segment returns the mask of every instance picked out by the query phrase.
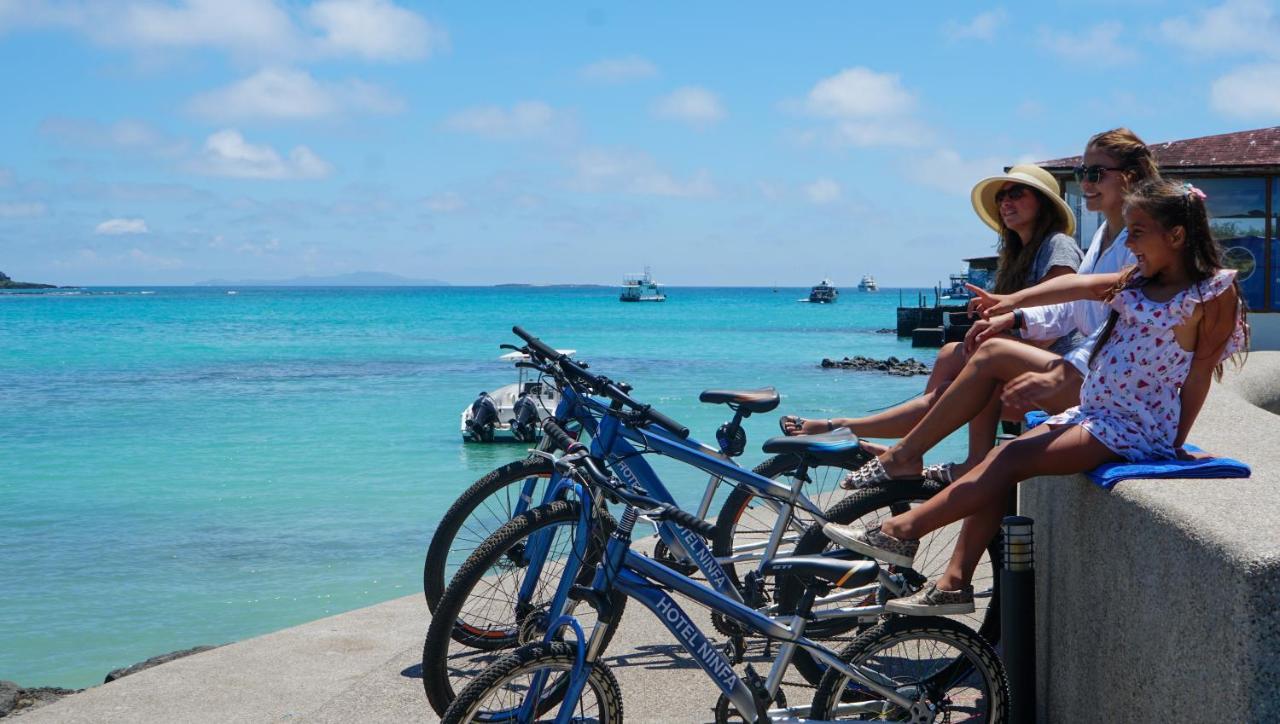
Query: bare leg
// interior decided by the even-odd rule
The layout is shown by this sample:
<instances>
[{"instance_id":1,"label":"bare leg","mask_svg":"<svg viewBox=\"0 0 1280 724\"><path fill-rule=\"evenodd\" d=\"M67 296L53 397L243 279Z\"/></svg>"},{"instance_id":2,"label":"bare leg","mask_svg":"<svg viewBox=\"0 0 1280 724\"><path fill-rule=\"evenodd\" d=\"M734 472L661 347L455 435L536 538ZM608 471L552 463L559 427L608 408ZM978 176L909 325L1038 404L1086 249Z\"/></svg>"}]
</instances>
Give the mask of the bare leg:
<instances>
[{"instance_id":1,"label":"bare leg","mask_svg":"<svg viewBox=\"0 0 1280 724\"><path fill-rule=\"evenodd\" d=\"M891 476L915 475L920 472L923 454L960 426L977 416L992 402L1000 385L1026 372L1041 372L1060 362L1061 357L1049 351L1011 339L997 338L985 342L972 356L961 372L919 423L879 459ZM983 424L994 428L992 418L987 418ZM1078 403L1078 389L1074 394Z\"/></svg>"},{"instance_id":2,"label":"bare leg","mask_svg":"<svg viewBox=\"0 0 1280 724\"><path fill-rule=\"evenodd\" d=\"M949 343L940 350L925 388L925 394L889 409L864 417L839 419L836 423L846 427L859 437L897 438L906 434L921 420L943 392L964 367L967 358L960 343Z\"/></svg>"},{"instance_id":3,"label":"bare leg","mask_svg":"<svg viewBox=\"0 0 1280 724\"><path fill-rule=\"evenodd\" d=\"M936 583L943 590L957 590L971 580L983 554L1001 526L1005 512L1003 504L987 508L965 518L952 556L947 567Z\"/></svg>"},{"instance_id":4,"label":"bare leg","mask_svg":"<svg viewBox=\"0 0 1280 724\"><path fill-rule=\"evenodd\" d=\"M881 528L885 534L904 539L917 539L929 532L966 517L994 509L1000 510L1010 488L1023 480L1042 475L1058 475L1082 472L1121 458L1077 424L1053 428L1041 426L994 450L973 470L929 500L905 513L886 520ZM991 539L989 534L982 544ZM975 540L980 531L974 531Z\"/></svg>"}]
</instances>

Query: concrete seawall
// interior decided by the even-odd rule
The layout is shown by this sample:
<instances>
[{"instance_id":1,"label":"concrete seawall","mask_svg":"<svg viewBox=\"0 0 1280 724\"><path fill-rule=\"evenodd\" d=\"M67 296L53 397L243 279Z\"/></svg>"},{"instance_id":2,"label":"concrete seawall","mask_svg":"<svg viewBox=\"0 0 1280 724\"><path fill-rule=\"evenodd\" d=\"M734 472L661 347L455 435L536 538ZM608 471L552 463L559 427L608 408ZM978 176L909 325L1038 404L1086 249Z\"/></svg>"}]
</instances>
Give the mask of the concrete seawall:
<instances>
[{"instance_id":1,"label":"concrete seawall","mask_svg":"<svg viewBox=\"0 0 1280 724\"><path fill-rule=\"evenodd\" d=\"M1081 476L1036 479L1021 486L1021 510L1036 519L1039 715L1040 721L1280 721L1280 352L1253 353L1245 367L1214 386L1189 440L1213 453L1242 459L1253 467L1252 479L1125 481L1108 493Z\"/></svg>"}]
</instances>

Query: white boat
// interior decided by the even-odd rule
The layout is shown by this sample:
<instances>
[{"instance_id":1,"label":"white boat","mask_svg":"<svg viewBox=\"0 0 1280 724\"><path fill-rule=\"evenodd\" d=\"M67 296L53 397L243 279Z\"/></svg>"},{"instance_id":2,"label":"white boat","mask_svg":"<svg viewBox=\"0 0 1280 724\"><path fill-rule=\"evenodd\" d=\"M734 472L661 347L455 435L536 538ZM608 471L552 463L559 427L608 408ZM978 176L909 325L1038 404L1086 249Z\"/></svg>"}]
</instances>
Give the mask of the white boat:
<instances>
[{"instance_id":1,"label":"white boat","mask_svg":"<svg viewBox=\"0 0 1280 724\"><path fill-rule=\"evenodd\" d=\"M661 285L653 280L650 272L650 268L646 266L643 274L637 275L633 274L624 276L623 286L619 299L624 302L661 302L667 299Z\"/></svg>"},{"instance_id":2,"label":"white boat","mask_svg":"<svg viewBox=\"0 0 1280 724\"><path fill-rule=\"evenodd\" d=\"M829 279L823 279L819 285L812 287L807 301L811 303L833 303L837 300L839 292L831 283Z\"/></svg>"},{"instance_id":3,"label":"white boat","mask_svg":"<svg viewBox=\"0 0 1280 724\"><path fill-rule=\"evenodd\" d=\"M464 442L533 442L542 435L540 423L542 419L553 414L560 399L559 391L541 382L536 373L517 365L518 378L516 383L505 385L494 390L480 393L476 400L461 411L460 432ZM500 360L514 364L531 361L529 356L518 351L501 355ZM561 354L572 355L575 350L558 350Z\"/></svg>"},{"instance_id":4,"label":"white boat","mask_svg":"<svg viewBox=\"0 0 1280 724\"><path fill-rule=\"evenodd\" d=\"M861 292L874 292L878 291L878 286L873 276L869 275L864 275L858 285L858 290Z\"/></svg>"},{"instance_id":5,"label":"white boat","mask_svg":"<svg viewBox=\"0 0 1280 724\"><path fill-rule=\"evenodd\" d=\"M965 285L969 282L969 275L964 272L949 274L949 288L939 295L940 301L959 302L966 302L975 296Z\"/></svg>"}]
</instances>

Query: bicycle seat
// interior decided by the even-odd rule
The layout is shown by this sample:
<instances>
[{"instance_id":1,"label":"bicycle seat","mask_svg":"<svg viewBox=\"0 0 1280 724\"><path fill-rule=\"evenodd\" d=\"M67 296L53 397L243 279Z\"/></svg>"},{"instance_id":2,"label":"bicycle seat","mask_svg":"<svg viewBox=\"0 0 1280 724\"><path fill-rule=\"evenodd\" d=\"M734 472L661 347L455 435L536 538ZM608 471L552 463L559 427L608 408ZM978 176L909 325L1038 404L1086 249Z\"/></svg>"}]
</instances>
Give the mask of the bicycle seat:
<instances>
[{"instance_id":1,"label":"bicycle seat","mask_svg":"<svg viewBox=\"0 0 1280 724\"><path fill-rule=\"evenodd\" d=\"M766 440L762 447L764 452L772 454L795 454L820 464L851 464L857 462L859 457L870 457L859 445L859 438L851 433L847 428L838 428L831 432L813 435L779 436Z\"/></svg>"},{"instance_id":2,"label":"bicycle seat","mask_svg":"<svg viewBox=\"0 0 1280 724\"><path fill-rule=\"evenodd\" d=\"M855 560L843 560L837 557L824 555L822 556L792 556L775 558L765 563L763 571L766 575L790 575L804 578L816 578L832 584L838 588L850 589L869 584L877 580L880 566L874 561L860 558Z\"/></svg>"},{"instance_id":3,"label":"bicycle seat","mask_svg":"<svg viewBox=\"0 0 1280 724\"><path fill-rule=\"evenodd\" d=\"M728 404L732 407L751 413L761 413L770 411L776 408L781 400L775 388L770 387L753 390L705 390L700 395L699 400L704 403L721 404Z\"/></svg>"}]
</instances>

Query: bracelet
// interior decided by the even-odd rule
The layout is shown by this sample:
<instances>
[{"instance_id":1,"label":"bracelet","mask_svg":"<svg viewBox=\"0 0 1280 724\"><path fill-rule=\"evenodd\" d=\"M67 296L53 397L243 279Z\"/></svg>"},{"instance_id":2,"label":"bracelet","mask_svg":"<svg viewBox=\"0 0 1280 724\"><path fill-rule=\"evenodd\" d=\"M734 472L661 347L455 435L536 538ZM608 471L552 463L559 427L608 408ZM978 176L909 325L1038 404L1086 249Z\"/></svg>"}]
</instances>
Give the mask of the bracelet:
<instances>
[{"instance_id":1,"label":"bracelet","mask_svg":"<svg viewBox=\"0 0 1280 724\"><path fill-rule=\"evenodd\" d=\"M828 432L833 432L836 427L832 419L827 419L828 425Z\"/></svg>"},{"instance_id":2,"label":"bracelet","mask_svg":"<svg viewBox=\"0 0 1280 724\"><path fill-rule=\"evenodd\" d=\"M1025 328L1025 312L1021 309L1013 309L1014 329L1020 330Z\"/></svg>"}]
</instances>

